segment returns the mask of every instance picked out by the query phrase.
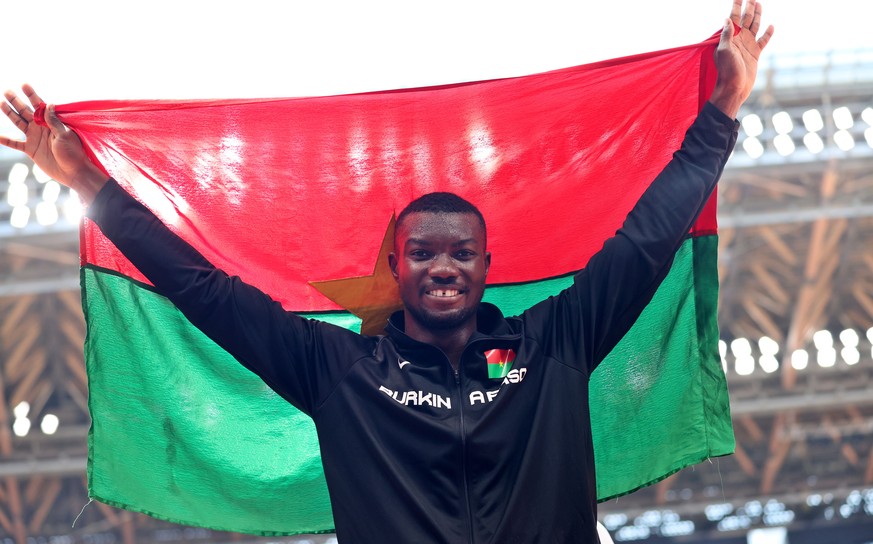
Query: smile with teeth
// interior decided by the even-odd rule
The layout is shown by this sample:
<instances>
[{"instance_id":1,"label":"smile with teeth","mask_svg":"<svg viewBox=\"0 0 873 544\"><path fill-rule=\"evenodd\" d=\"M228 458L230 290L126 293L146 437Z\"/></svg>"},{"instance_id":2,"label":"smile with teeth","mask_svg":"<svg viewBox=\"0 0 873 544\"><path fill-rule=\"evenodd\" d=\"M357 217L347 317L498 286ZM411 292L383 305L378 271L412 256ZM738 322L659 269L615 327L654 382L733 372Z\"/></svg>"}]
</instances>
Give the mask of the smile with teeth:
<instances>
[{"instance_id":1,"label":"smile with teeth","mask_svg":"<svg viewBox=\"0 0 873 544\"><path fill-rule=\"evenodd\" d=\"M459 296L460 291L455 289L435 289L433 290L428 290L427 294L431 296L443 298Z\"/></svg>"}]
</instances>

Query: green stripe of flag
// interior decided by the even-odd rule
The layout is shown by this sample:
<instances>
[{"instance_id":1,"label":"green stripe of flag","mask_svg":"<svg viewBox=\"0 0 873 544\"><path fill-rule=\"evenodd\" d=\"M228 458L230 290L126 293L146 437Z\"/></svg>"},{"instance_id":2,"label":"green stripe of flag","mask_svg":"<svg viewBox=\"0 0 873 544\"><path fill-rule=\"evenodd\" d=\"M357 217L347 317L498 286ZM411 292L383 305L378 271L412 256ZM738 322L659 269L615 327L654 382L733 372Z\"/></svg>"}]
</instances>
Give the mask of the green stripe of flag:
<instances>
[{"instance_id":1,"label":"green stripe of flag","mask_svg":"<svg viewBox=\"0 0 873 544\"><path fill-rule=\"evenodd\" d=\"M139 283L105 271L85 267L82 272L83 302L87 319L86 355L91 393L91 416L89 482L94 499L171 521L218 529L269 535L330 531L333 525L312 421L278 396L197 330L165 299ZM624 494L708 457L730 453L733 447L725 381L717 351L715 236L688 239L679 250L669 275L637 323L592 377L591 409L598 473L598 497L602 500ZM490 287L485 297L512 315L570 284L571 276L526 284ZM360 321L347 313L331 313L314 316L355 330Z\"/></svg>"}]
</instances>

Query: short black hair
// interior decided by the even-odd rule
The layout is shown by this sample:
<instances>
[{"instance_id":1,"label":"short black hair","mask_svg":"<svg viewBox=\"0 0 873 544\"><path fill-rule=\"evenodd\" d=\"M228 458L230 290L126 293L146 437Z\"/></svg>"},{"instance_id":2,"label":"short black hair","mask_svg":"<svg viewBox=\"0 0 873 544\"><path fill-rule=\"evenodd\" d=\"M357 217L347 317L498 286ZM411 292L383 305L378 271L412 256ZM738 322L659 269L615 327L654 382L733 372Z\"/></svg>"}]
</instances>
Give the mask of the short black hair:
<instances>
[{"instance_id":1,"label":"short black hair","mask_svg":"<svg viewBox=\"0 0 873 544\"><path fill-rule=\"evenodd\" d=\"M407 216L413 213L451 213L470 214L475 216L478 220L487 238L487 231L484 217L478 208L470 202L454 193L448 192L433 192L422 195L411 202L401 211L397 217L395 227L395 233Z\"/></svg>"}]
</instances>

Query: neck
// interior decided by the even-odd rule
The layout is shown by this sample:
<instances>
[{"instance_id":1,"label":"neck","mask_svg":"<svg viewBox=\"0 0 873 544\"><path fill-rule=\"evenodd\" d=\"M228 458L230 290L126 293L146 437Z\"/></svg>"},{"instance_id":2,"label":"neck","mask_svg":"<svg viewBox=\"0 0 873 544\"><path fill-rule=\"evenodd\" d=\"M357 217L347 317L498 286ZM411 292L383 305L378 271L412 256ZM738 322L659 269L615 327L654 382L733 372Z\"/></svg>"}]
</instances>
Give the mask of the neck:
<instances>
[{"instance_id":1,"label":"neck","mask_svg":"<svg viewBox=\"0 0 873 544\"><path fill-rule=\"evenodd\" d=\"M435 329L426 327L416 321L405 312L404 323L405 331L408 336L420 342L432 345L442 350L448 358L453 368L457 372L459 367L461 355L469 339L476 330L476 319L474 318L457 327L449 329Z\"/></svg>"}]
</instances>

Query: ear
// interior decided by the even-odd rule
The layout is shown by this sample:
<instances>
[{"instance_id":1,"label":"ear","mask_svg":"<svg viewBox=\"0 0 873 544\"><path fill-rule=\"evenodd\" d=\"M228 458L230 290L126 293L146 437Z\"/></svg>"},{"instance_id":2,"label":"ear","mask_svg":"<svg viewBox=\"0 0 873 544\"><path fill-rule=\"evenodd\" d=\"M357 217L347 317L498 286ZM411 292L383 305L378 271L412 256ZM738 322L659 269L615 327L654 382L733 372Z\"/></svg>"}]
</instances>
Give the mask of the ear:
<instances>
[{"instance_id":1,"label":"ear","mask_svg":"<svg viewBox=\"0 0 873 544\"><path fill-rule=\"evenodd\" d=\"M491 263L491 253L487 251L485 253L485 275L487 276Z\"/></svg>"},{"instance_id":2,"label":"ear","mask_svg":"<svg viewBox=\"0 0 873 544\"><path fill-rule=\"evenodd\" d=\"M394 252L390 252L388 256L388 262L390 270L395 281L399 281L399 277L397 269L398 260Z\"/></svg>"}]
</instances>

